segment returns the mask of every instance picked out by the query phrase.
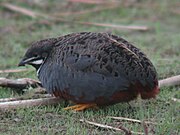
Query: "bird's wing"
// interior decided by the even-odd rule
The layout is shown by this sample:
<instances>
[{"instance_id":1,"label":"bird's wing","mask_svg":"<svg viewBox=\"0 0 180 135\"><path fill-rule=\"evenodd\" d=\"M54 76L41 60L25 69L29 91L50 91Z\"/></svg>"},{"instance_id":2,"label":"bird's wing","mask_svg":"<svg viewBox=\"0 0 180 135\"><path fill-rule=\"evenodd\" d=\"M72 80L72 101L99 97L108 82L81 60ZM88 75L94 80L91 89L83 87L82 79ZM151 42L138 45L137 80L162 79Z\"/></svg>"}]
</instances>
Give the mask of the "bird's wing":
<instances>
[{"instance_id":1,"label":"bird's wing","mask_svg":"<svg viewBox=\"0 0 180 135\"><path fill-rule=\"evenodd\" d=\"M141 63L141 57L130 48L123 43L114 39L107 34L105 33L87 33L80 36L74 37L72 39L68 39L68 41L59 43L61 44L61 45L57 47L56 52L55 50L54 56L58 56L60 57L56 60L75 70L87 72L94 72L102 74L108 76L115 76L113 77L124 76L122 75L132 78L132 76L129 76L135 73L142 73L144 69L142 64Z\"/></svg>"},{"instance_id":2,"label":"bird's wing","mask_svg":"<svg viewBox=\"0 0 180 135\"><path fill-rule=\"evenodd\" d=\"M132 79L132 80L144 75L144 67L142 64L141 60L141 56L135 52L130 48L123 43L109 36L108 34L104 33L83 33L79 34L74 34L68 36L56 43L56 46L50 55L48 59L52 59L47 63L57 64L60 65L62 64L68 68L70 68L73 70L85 72L91 72L98 73L102 74L106 76L112 76L116 77L121 76Z\"/></svg>"},{"instance_id":3,"label":"bird's wing","mask_svg":"<svg viewBox=\"0 0 180 135\"><path fill-rule=\"evenodd\" d=\"M152 63L142 51L134 46L130 43L124 39L118 36L110 34L108 34L109 37L115 40L120 43L121 42L123 46L127 48L131 51L137 56L139 60L138 60L141 65L143 68L143 74L145 74L141 76L144 78L146 78L146 82L151 86L149 87L153 87L154 84L152 82L158 83L158 79L157 72L155 68Z\"/></svg>"}]
</instances>

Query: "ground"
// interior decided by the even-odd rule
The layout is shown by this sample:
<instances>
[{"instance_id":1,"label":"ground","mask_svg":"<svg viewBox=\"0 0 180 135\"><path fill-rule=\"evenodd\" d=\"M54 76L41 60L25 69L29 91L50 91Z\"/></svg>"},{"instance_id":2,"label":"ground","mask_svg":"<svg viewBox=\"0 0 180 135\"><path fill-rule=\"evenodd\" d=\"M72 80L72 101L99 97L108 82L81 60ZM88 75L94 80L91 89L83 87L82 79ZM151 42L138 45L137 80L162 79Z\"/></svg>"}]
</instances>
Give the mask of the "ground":
<instances>
[{"instance_id":1,"label":"ground","mask_svg":"<svg viewBox=\"0 0 180 135\"><path fill-rule=\"evenodd\" d=\"M6 2L16 5L38 12L53 16L59 15L59 18L64 18L73 22L69 23L48 20L42 17L34 18L7 9L0 5L0 70L7 69L18 69L17 65L31 42L50 37L55 37L74 32L86 31L99 32L110 32L121 36L134 44L146 53L156 67L160 79L180 74L180 35L179 31L180 23L180 11L178 8L180 4L178 0L139 1L132 3L134 1L125 2L117 7L119 8L107 9L97 12L82 14L69 14L65 16L61 13L82 11L95 8L102 5L94 4L87 4L73 3L65 1L60 2L47 0L42 2L36 1L21 0L17 1L9 0L1 0L1 2ZM55 106L44 106L22 109L17 109L8 111L0 110L0 135L13 134L79 134L83 135L90 134L122 134L122 132L100 128L84 123L80 122L80 119L85 119L91 121L116 127L123 126L130 130L137 132L145 132L142 124L140 124L118 120L111 120L108 116L118 116L143 120L152 120L159 125L148 125L148 131L150 134L163 135L178 135L180 124L179 120L180 118L179 112L180 108L180 104L171 100L172 97L180 98L179 87L163 87L156 99L148 101L139 101L139 100L128 103L121 103L96 110L87 110L83 112L76 113L72 111L65 111L61 108L66 107L67 103L61 103ZM72 23L76 21L91 22L124 25L140 25L149 27L151 30L143 31L116 29L108 27L102 27ZM17 73L0 74L0 77L17 78L27 77L37 79L35 70L29 66L29 71ZM0 98L23 96L13 90L5 88L0 88ZM25 96L33 90L32 88L26 90Z\"/></svg>"}]
</instances>

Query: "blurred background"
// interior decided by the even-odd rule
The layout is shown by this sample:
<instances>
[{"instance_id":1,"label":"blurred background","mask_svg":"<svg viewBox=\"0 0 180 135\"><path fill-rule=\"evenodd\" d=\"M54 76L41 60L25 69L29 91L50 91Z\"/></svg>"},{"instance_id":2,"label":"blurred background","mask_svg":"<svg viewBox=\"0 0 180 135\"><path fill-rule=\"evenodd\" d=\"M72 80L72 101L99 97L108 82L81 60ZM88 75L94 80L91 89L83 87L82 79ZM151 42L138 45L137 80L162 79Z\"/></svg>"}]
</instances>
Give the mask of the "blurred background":
<instances>
[{"instance_id":1,"label":"blurred background","mask_svg":"<svg viewBox=\"0 0 180 135\"><path fill-rule=\"evenodd\" d=\"M47 38L60 36L75 32L87 31L96 32L109 32L121 36L139 48L148 56L155 66L159 75L159 79L160 79L180 74L180 0L110 0L15 0L1 0L0 3L0 70L18 69L17 65L31 42ZM15 78L29 77L37 79L36 74L33 68L27 66L27 72L7 73L0 73L0 77ZM13 95L12 92L4 88L0 88L0 97L8 97ZM174 92L171 91L172 93L165 93L166 96L162 98L163 100ZM164 127L162 128L170 130L170 127L175 123L170 123L169 127ZM171 111L168 116L172 115Z\"/></svg>"}]
</instances>

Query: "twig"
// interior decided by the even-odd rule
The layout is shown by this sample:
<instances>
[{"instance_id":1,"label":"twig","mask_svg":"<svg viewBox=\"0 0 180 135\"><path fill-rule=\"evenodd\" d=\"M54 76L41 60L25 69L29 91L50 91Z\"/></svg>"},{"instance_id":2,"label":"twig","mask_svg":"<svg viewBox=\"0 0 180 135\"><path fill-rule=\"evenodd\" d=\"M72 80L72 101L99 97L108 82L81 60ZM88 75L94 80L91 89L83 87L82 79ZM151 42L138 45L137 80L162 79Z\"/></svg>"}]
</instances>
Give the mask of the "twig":
<instances>
[{"instance_id":1,"label":"twig","mask_svg":"<svg viewBox=\"0 0 180 135\"><path fill-rule=\"evenodd\" d=\"M0 73L15 73L27 71L30 69L8 69L6 70L0 70Z\"/></svg>"},{"instance_id":2,"label":"twig","mask_svg":"<svg viewBox=\"0 0 180 135\"><path fill-rule=\"evenodd\" d=\"M0 102L0 110L9 109L24 108L36 106L47 105L51 105L59 103L61 100L59 98L53 97L49 97L51 98L47 98L33 99L26 100L14 101L4 102Z\"/></svg>"},{"instance_id":3,"label":"twig","mask_svg":"<svg viewBox=\"0 0 180 135\"><path fill-rule=\"evenodd\" d=\"M141 125L142 121L135 119L127 118L123 117L119 117L107 116L110 118L118 120L124 120L132 122L140 123ZM158 124L153 122L147 121L143 121L147 124L151 124L158 125Z\"/></svg>"},{"instance_id":4,"label":"twig","mask_svg":"<svg viewBox=\"0 0 180 135\"><path fill-rule=\"evenodd\" d=\"M180 75L176 75L178 76L175 76L161 80L159 82L159 87L170 86L180 85Z\"/></svg>"},{"instance_id":5,"label":"twig","mask_svg":"<svg viewBox=\"0 0 180 135\"><path fill-rule=\"evenodd\" d=\"M41 14L41 16L46 18L47 19L55 21L58 21L66 23L71 23L80 24L92 26L108 27L116 29L120 29L133 30L146 31L150 29L146 26L138 26L132 25L126 26L128 25L122 25L108 24L102 23L88 22L76 21L72 21L66 20L62 18L58 18L51 16Z\"/></svg>"},{"instance_id":6,"label":"twig","mask_svg":"<svg viewBox=\"0 0 180 135\"><path fill-rule=\"evenodd\" d=\"M116 5L111 5L109 6L110 5L103 7L98 7L91 9L81 11L73 12L57 13L59 14L55 13L54 16L58 16L56 17L61 16L75 15L80 15L90 13L99 12L103 10L109 9L113 9L119 7Z\"/></svg>"},{"instance_id":7,"label":"twig","mask_svg":"<svg viewBox=\"0 0 180 135\"><path fill-rule=\"evenodd\" d=\"M0 78L0 86L2 87L6 87L18 89L24 89L28 87L28 86L35 87L41 86L41 83L39 81L28 78L24 78L15 80L4 78Z\"/></svg>"},{"instance_id":8,"label":"twig","mask_svg":"<svg viewBox=\"0 0 180 135\"><path fill-rule=\"evenodd\" d=\"M69 0L67 1L79 3L90 4L107 4L112 2L115 3L115 2L118 3L120 3L114 0L112 1L98 0Z\"/></svg>"},{"instance_id":9,"label":"twig","mask_svg":"<svg viewBox=\"0 0 180 135\"><path fill-rule=\"evenodd\" d=\"M28 100L23 97L18 97L16 98L4 98L0 99L0 102L4 102L15 101L26 100ZM41 98L50 98L53 97L49 94L40 94L42 95Z\"/></svg>"},{"instance_id":10,"label":"twig","mask_svg":"<svg viewBox=\"0 0 180 135\"><path fill-rule=\"evenodd\" d=\"M81 122L84 122L98 127L102 128L109 129L117 131L121 131L122 133L122 131L128 134L136 134L140 135L144 133L131 131L123 127L122 126L118 128L106 125L104 125L102 124L89 121L88 120L80 119Z\"/></svg>"},{"instance_id":11,"label":"twig","mask_svg":"<svg viewBox=\"0 0 180 135\"><path fill-rule=\"evenodd\" d=\"M19 98L4 98L0 99L0 102L4 102L13 101L24 99L21 97Z\"/></svg>"},{"instance_id":12,"label":"twig","mask_svg":"<svg viewBox=\"0 0 180 135\"><path fill-rule=\"evenodd\" d=\"M128 25L122 25L108 24L101 23L87 22L83 22L75 21L75 23L83 24L87 25L91 25L105 27L109 27L119 29L135 30L146 31L150 29L146 26L137 26L133 25L135 26L131 25L127 26Z\"/></svg>"},{"instance_id":13,"label":"twig","mask_svg":"<svg viewBox=\"0 0 180 135\"><path fill-rule=\"evenodd\" d=\"M22 7L13 5L8 3L3 3L0 5L2 5L6 8L10 10L18 12L31 17L34 18L35 18L39 15L37 13L27 9L23 8Z\"/></svg>"}]
</instances>

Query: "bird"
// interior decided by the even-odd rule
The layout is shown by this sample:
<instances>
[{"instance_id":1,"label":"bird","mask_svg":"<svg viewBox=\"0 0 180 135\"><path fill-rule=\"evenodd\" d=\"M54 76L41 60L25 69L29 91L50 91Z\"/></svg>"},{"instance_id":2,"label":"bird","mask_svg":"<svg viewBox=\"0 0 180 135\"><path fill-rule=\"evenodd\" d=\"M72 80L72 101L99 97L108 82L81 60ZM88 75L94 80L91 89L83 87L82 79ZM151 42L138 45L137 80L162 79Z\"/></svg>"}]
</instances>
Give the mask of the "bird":
<instances>
[{"instance_id":1,"label":"bird","mask_svg":"<svg viewBox=\"0 0 180 135\"><path fill-rule=\"evenodd\" d=\"M104 32L77 32L58 37L40 40L32 43L19 63L18 66L32 65L36 69L38 78L49 94L67 101L72 101L74 104L63 109L68 110L81 111L90 108L95 108L101 106L106 106L116 104L122 102L128 102L135 99L140 96L143 99L155 98L160 91L158 84L158 77L156 69L152 63L142 51L126 40L119 36Z\"/></svg>"}]
</instances>

